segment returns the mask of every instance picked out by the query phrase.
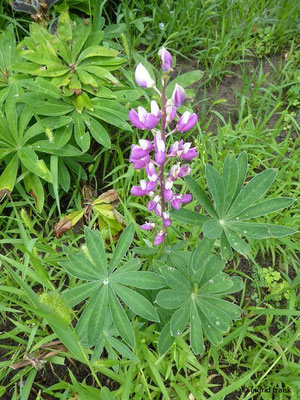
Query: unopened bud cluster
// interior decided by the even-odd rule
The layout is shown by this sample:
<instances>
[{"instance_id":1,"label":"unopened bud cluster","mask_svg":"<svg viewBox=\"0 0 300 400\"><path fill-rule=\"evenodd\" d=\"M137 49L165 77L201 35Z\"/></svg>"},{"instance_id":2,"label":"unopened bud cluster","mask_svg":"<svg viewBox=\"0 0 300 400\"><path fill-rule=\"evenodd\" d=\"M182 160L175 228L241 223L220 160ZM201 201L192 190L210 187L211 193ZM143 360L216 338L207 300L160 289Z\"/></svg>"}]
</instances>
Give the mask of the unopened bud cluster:
<instances>
[{"instance_id":1,"label":"unopened bud cluster","mask_svg":"<svg viewBox=\"0 0 300 400\"><path fill-rule=\"evenodd\" d=\"M191 168L186 164L181 164L192 159L198 155L195 147L191 147L191 143L185 143L181 139L168 146L167 138L179 132L186 132L194 127L197 122L197 114L186 111L179 117L178 111L185 99L185 90L176 83L171 98L167 100L165 92L167 76L172 69L172 55L163 47L158 53L163 71L162 78L162 92L160 93L146 68L140 63L135 69L135 79L138 85L145 88L154 88L160 95L160 106L155 100L151 100L150 113L141 106L136 110L132 109L129 113L129 119L136 128L143 130L151 130L154 136L149 139L140 139L138 145L132 145L130 160L135 169L144 169L148 178L140 181L140 185L132 187L131 194L138 196L149 196L147 209L162 219L161 229L157 230L154 240L154 245L159 245L164 240L166 229L172 224L168 210L172 208L178 210L182 204L188 203L193 199L190 194L181 195L175 193L174 184L178 178L182 178L190 174ZM143 224L141 228L145 230L153 230L157 225L151 221ZM175 127L171 130L169 126L172 122ZM167 171L167 164L171 165Z\"/></svg>"}]
</instances>

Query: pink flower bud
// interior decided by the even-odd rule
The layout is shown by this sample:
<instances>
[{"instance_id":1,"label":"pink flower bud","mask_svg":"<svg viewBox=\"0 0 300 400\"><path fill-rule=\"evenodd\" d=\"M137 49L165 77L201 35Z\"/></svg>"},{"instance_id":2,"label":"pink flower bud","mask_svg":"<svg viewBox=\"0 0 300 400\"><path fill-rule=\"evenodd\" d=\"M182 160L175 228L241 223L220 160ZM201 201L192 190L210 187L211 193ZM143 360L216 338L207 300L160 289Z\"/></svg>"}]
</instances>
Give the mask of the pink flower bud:
<instances>
[{"instance_id":1,"label":"pink flower bud","mask_svg":"<svg viewBox=\"0 0 300 400\"><path fill-rule=\"evenodd\" d=\"M135 71L135 79L138 85L142 87L149 88L153 87L155 84L154 80L151 77L149 73L145 67L140 63L139 63Z\"/></svg>"},{"instance_id":2,"label":"pink flower bud","mask_svg":"<svg viewBox=\"0 0 300 400\"><path fill-rule=\"evenodd\" d=\"M165 219L163 219L163 223L165 227L169 227L172 223L171 219L169 218Z\"/></svg>"},{"instance_id":3,"label":"pink flower bud","mask_svg":"<svg viewBox=\"0 0 300 400\"><path fill-rule=\"evenodd\" d=\"M158 56L160 57L161 61L162 70L166 72L170 71L172 68L172 57L170 53L163 47L158 52Z\"/></svg>"},{"instance_id":4,"label":"pink flower bud","mask_svg":"<svg viewBox=\"0 0 300 400\"><path fill-rule=\"evenodd\" d=\"M147 222L142 225L140 225L140 228L147 231L150 230L151 230L155 227L155 223L153 223L150 221L151 222Z\"/></svg>"},{"instance_id":5,"label":"pink flower bud","mask_svg":"<svg viewBox=\"0 0 300 400\"><path fill-rule=\"evenodd\" d=\"M182 195L180 201L182 204L186 204L191 202L193 199L191 194L184 194L186 195Z\"/></svg>"},{"instance_id":6,"label":"pink flower bud","mask_svg":"<svg viewBox=\"0 0 300 400\"><path fill-rule=\"evenodd\" d=\"M155 237L154 240L154 245L156 246L162 243L165 237L165 232L161 230Z\"/></svg>"},{"instance_id":7,"label":"pink flower bud","mask_svg":"<svg viewBox=\"0 0 300 400\"><path fill-rule=\"evenodd\" d=\"M180 85L176 84L172 94L172 100L175 107L178 108L180 107L185 99L185 91Z\"/></svg>"},{"instance_id":8,"label":"pink flower bud","mask_svg":"<svg viewBox=\"0 0 300 400\"><path fill-rule=\"evenodd\" d=\"M179 132L185 132L193 128L194 126L197 122L198 118L196 114L195 113L191 114L190 112L186 111L180 118L177 123L176 127Z\"/></svg>"}]
</instances>

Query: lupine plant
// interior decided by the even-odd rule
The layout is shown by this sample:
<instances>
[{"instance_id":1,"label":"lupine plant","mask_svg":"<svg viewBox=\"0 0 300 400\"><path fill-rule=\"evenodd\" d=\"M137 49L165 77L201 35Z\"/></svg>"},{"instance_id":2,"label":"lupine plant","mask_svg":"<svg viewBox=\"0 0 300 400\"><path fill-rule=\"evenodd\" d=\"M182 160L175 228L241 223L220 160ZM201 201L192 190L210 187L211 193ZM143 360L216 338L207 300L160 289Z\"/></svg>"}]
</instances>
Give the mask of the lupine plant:
<instances>
[{"instance_id":1,"label":"lupine plant","mask_svg":"<svg viewBox=\"0 0 300 400\"><path fill-rule=\"evenodd\" d=\"M181 140L167 140L173 138L175 133L186 132L192 129L197 122L197 115L186 110L181 116L177 114L186 97L184 88L176 83L171 98L167 99L166 88L172 68L172 55L163 47L158 54L160 58L162 71L161 84L161 92L157 87L155 82L151 77L147 69L140 62L135 71L135 80L140 87L153 89L160 97L160 106L155 100L151 100L151 109L150 113L139 105L137 112L132 108L129 113L129 118L132 124L138 129L152 131L150 139L141 139L138 144L132 144L130 160L135 169L144 169L148 179L142 179L139 186L133 186L130 193L136 196L145 196L150 197L146 208L161 220L160 224L148 221L141 225L142 229L149 231L156 227L156 234L154 238L154 246L162 243L166 234L166 228L172 224L170 217L169 209L179 210L182 204L188 203L193 199L190 194L177 194L174 189L177 178L182 178L190 174L191 170L190 165L181 164L198 156L196 147L191 147L192 143Z\"/></svg>"}]
</instances>

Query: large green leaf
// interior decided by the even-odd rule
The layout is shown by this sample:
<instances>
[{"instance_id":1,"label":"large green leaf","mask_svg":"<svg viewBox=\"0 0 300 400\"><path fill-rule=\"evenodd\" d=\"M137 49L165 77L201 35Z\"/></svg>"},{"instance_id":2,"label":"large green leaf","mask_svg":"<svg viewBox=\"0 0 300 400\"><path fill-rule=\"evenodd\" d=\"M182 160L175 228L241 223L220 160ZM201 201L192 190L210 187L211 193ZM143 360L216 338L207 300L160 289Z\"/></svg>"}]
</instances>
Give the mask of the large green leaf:
<instances>
[{"instance_id":1,"label":"large green leaf","mask_svg":"<svg viewBox=\"0 0 300 400\"><path fill-rule=\"evenodd\" d=\"M266 200L262 202L248 208L247 208L239 214L238 213L238 218L241 220L245 220L262 216L276 211L290 206L290 205L294 203L295 199L289 198L284 197L282 198L277 198Z\"/></svg>"},{"instance_id":2,"label":"large green leaf","mask_svg":"<svg viewBox=\"0 0 300 400\"><path fill-rule=\"evenodd\" d=\"M151 303L146 298L135 291L131 289L114 282L110 281L111 286L116 293L124 302L135 314L139 315L144 318L151 321L159 321L158 315L155 309Z\"/></svg>"},{"instance_id":3,"label":"large green leaf","mask_svg":"<svg viewBox=\"0 0 300 400\"><path fill-rule=\"evenodd\" d=\"M52 174L51 173L43 160L39 160L37 155L34 150L28 147L25 147L18 150L18 154L20 159L22 163L27 169L41 178L51 183L53 182Z\"/></svg>"},{"instance_id":4,"label":"large green leaf","mask_svg":"<svg viewBox=\"0 0 300 400\"><path fill-rule=\"evenodd\" d=\"M202 277L200 281L198 281L200 285L202 285L209 281L211 279L218 275L220 273L221 273L224 267L225 263L226 262L219 257L220 256L214 255L207 263L204 270Z\"/></svg>"},{"instance_id":5,"label":"large green leaf","mask_svg":"<svg viewBox=\"0 0 300 400\"><path fill-rule=\"evenodd\" d=\"M221 254L223 259L229 259L229 261L232 257L232 250L224 231L223 231L220 238L220 242Z\"/></svg>"},{"instance_id":6,"label":"large green leaf","mask_svg":"<svg viewBox=\"0 0 300 400\"><path fill-rule=\"evenodd\" d=\"M67 302L70 307L72 307L78 304L90 296L96 289L100 289L101 283L98 281L92 281L94 282L90 282L79 285L78 284L73 288L65 290L62 294L63 299Z\"/></svg>"},{"instance_id":7,"label":"large green leaf","mask_svg":"<svg viewBox=\"0 0 300 400\"><path fill-rule=\"evenodd\" d=\"M227 239L231 247L238 252L246 257L248 257L247 256L251 250L250 246L237 235L230 229L228 229L225 225L224 227L224 231Z\"/></svg>"},{"instance_id":8,"label":"large green leaf","mask_svg":"<svg viewBox=\"0 0 300 400\"><path fill-rule=\"evenodd\" d=\"M218 293L229 290L233 285L234 282L225 274L220 274L211 279L202 286L199 290L199 294L202 298L203 295L204 297L209 296L214 293Z\"/></svg>"},{"instance_id":9,"label":"large green leaf","mask_svg":"<svg viewBox=\"0 0 300 400\"><path fill-rule=\"evenodd\" d=\"M238 156L237 160L238 166L238 174L236 188L234 198L237 196L241 189L245 179L247 173L248 165L248 157L246 152L243 152Z\"/></svg>"},{"instance_id":10,"label":"large green leaf","mask_svg":"<svg viewBox=\"0 0 300 400\"><path fill-rule=\"evenodd\" d=\"M210 323L201 310L197 305L197 310L200 317L201 323L204 331L207 337L212 344L216 346L221 343L222 343L223 339L223 338L219 329L218 329Z\"/></svg>"},{"instance_id":11,"label":"large green leaf","mask_svg":"<svg viewBox=\"0 0 300 400\"><path fill-rule=\"evenodd\" d=\"M238 176L239 172L238 167L238 163L234 155L230 153L225 159L223 167L223 175L222 175L224 186L225 193L224 206L224 212L225 214L230 206L235 194L238 181Z\"/></svg>"},{"instance_id":12,"label":"large green leaf","mask_svg":"<svg viewBox=\"0 0 300 400\"><path fill-rule=\"evenodd\" d=\"M206 178L209 189L211 193L219 216L221 217L223 216L224 206L225 195L223 179L215 169L215 168L208 164L205 169L206 174Z\"/></svg>"},{"instance_id":13,"label":"large green leaf","mask_svg":"<svg viewBox=\"0 0 300 400\"><path fill-rule=\"evenodd\" d=\"M204 267L213 247L215 240L204 237L200 242L193 253L191 263L193 271L197 271L198 269L202 269L204 273ZM199 274L199 278L200 280L200 276Z\"/></svg>"},{"instance_id":14,"label":"large green leaf","mask_svg":"<svg viewBox=\"0 0 300 400\"><path fill-rule=\"evenodd\" d=\"M212 297L210 297L209 300L210 303L219 308L228 315L231 319L236 320L234 319L239 319L242 311L238 306L234 304L227 301Z\"/></svg>"},{"instance_id":15,"label":"large green leaf","mask_svg":"<svg viewBox=\"0 0 300 400\"><path fill-rule=\"evenodd\" d=\"M214 218L209 218L203 225L203 232L204 236L210 239L216 239L220 237L222 233L223 229L223 228L219 220Z\"/></svg>"},{"instance_id":16,"label":"large green leaf","mask_svg":"<svg viewBox=\"0 0 300 400\"><path fill-rule=\"evenodd\" d=\"M208 197L200 186L195 179L189 176L188 175L185 179L188 187L190 191L201 206L213 217L218 218L218 216L211 202Z\"/></svg>"},{"instance_id":17,"label":"large green leaf","mask_svg":"<svg viewBox=\"0 0 300 400\"><path fill-rule=\"evenodd\" d=\"M110 281L111 281L143 289L153 290L161 288L166 286L165 280L159 275L155 273L151 272L146 272L142 271L138 272L134 271L125 272L121 272L120 273L118 269L112 276L111 274Z\"/></svg>"},{"instance_id":18,"label":"large green leaf","mask_svg":"<svg viewBox=\"0 0 300 400\"><path fill-rule=\"evenodd\" d=\"M107 259L104 245L101 233L98 231L92 230L86 227L85 228L85 238L89 253L99 271L101 275L106 276L107 276Z\"/></svg>"},{"instance_id":19,"label":"large green leaf","mask_svg":"<svg viewBox=\"0 0 300 400\"><path fill-rule=\"evenodd\" d=\"M77 252L72 251L63 246L63 251L67 256L71 264L67 263L61 263L61 265L65 267L72 275L78 278L88 280L103 280L105 276L99 270L99 269L95 267L83 253Z\"/></svg>"},{"instance_id":20,"label":"large green leaf","mask_svg":"<svg viewBox=\"0 0 300 400\"><path fill-rule=\"evenodd\" d=\"M190 293L192 288L188 280L179 271L172 267L168 267L166 268L162 268L161 270L162 274L164 277L166 282L173 290L183 292Z\"/></svg>"},{"instance_id":21,"label":"large green leaf","mask_svg":"<svg viewBox=\"0 0 300 400\"><path fill-rule=\"evenodd\" d=\"M220 330L223 331L229 331L232 322L230 317L223 311L219 308L213 305L209 300L205 302L204 298L198 298L197 301L199 307L208 320L215 328Z\"/></svg>"},{"instance_id":22,"label":"large green leaf","mask_svg":"<svg viewBox=\"0 0 300 400\"><path fill-rule=\"evenodd\" d=\"M171 333L173 336L177 336L181 335L184 331L186 327L190 317L190 303L185 303L183 306L173 313L173 314L170 321L170 329Z\"/></svg>"},{"instance_id":23,"label":"large green leaf","mask_svg":"<svg viewBox=\"0 0 300 400\"><path fill-rule=\"evenodd\" d=\"M87 127L96 141L105 147L109 148L111 147L111 143L110 138L106 130L105 129L95 118L91 117L87 117L83 114L84 121Z\"/></svg>"},{"instance_id":24,"label":"large green leaf","mask_svg":"<svg viewBox=\"0 0 300 400\"><path fill-rule=\"evenodd\" d=\"M242 235L251 238L261 239L265 238L280 237L294 234L298 231L292 228L274 224L266 224L247 222L229 222L225 225L229 227L229 228Z\"/></svg>"},{"instance_id":25,"label":"large green leaf","mask_svg":"<svg viewBox=\"0 0 300 400\"><path fill-rule=\"evenodd\" d=\"M118 265L129 248L132 242L134 234L134 224L132 221L126 228L121 235L119 239L115 250L109 266L109 272L111 273Z\"/></svg>"},{"instance_id":26,"label":"large green leaf","mask_svg":"<svg viewBox=\"0 0 300 400\"><path fill-rule=\"evenodd\" d=\"M177 308L181 306L190 298L190 294L188 293L184 293L178 292L174 290L168 289L159 292L156 298L155 302L162 307L168 309L173 309Z\"/></svg>"},{"instance_id":27,"label":"large green leaf","mask_svg":"<svg viewBox=\"0 0 300 400\"><path fill-rule=\"evenodd\" d=\"M87 338L89 346L93 345L99 340L101 332L103 328L107 312L108 296L108 292L107 285L103 285L101 289L96 293L92 297L86 307L83 313L81 318L85 319L85 311L89 308L93 309L91 312L87 312L88 319L83 321L87 328Z\"/></svg>"},{"instance_id":28,"label":"large green leaf","mask_svg":"<svg viewBox=\"0 0 300 400\"><path fill-rule=\"evenodd\" d=\"M197 354L202 354L204 350L204 343L202 331L202 325L200 317L197 310L197 306L196 305L193 301L190 310L190 322L191 320L190 329L190 341L191 347L194 353Z\"/></svg>"},{"instance_id":29,"label":"large green leaf","mask_svg":"<svg viewBox=\"0 0 300 400\"><path fill-rule=\"evenodd\" d=\"M113 291L109 287L109 304L113 321L116 328L121 337L132 347L136 346L135 345L135 338L132 326L129 320L127 315L117 298Z\"/></svg>"},{"instance_id":30,"label":"large green leaf","mask_svg":"<svg viewBox=\"0 0 300 400\"><path fill-rule=\"evenodd\" d=\"M160 356L167 352L174 342L175 341L175 337L171 335L170 330L170 322L168 322L163 329L160 334L158 342L158 349Z\"/></svg>"},{"instance_id":31,"label":"large green leaf","mask_svg":"<svg viewBox=\"0 0 300 400\"><path fill-rule=\"evenodd\" d=\"M194 211L188 210L184 208L179 209L181 210L172 210L171 212L171 216L180 221L186 224L189 224L198 226L202 226L203 224L207 219L207 217L198 213Z\"/></svg>"},{"instance_id":32,"label":"large green leaf","mask_svg":"<svg viewBox=\"0 0 300 400\"><path fill-rule=\"evenodd\" d=\"M14 188L17 176L18 169L19 167L19 161L18 156L16 153L13 158L10 161L2 173L0 179L0 191L4 189L10 191L8 192L12 192L13 188Z\"/></svg>"},{"instance_id":33,"label":"large green leaf","mask_svg":"<svg viewBox=\"0 0 300 400\"><path fill-rule=\"evenodd\" d=\"M276 170L271 169L267 169L254 177L241 191L237 196L235 200L229 210L226 216L226 220L231 219L236 216L249 207L261 197L268 189L274 180L276 175Z\"/></svg>"}]
</instances>

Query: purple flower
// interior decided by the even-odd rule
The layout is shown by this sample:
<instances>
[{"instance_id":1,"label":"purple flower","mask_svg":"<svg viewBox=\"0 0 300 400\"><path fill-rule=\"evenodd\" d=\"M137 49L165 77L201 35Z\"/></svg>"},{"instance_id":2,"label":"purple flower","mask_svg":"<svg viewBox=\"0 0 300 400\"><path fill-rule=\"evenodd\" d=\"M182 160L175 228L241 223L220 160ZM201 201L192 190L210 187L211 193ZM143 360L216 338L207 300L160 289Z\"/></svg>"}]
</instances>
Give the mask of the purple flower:
<instances>
[{"instance_id":1,"label":"purple flower","mask_svg":"<svg viewBox=\"0 0 300 400\"><path fill-rule=\"evenodd\" d=\"M141 187L137 186L133 186L131 189L131 194L135 196L141 196L145 195L145 189L144 191Z\"/></svg>"},{"instance_id":2,"label":"purple flower","mask_svg":"<svg viewBox=\"0 0 300 400\"><path fill-rule=\"evenodd\" d=\"M190 112L186 111L179 119L177 123L176 127L179 132L185 132L193 128L194 126L197 122L198 118L196 114L195 113L191 114Z\"/></svg>"},{"instance_id":3,"label":"purple flower","mask_svg":"<svg viewBox=\"0 0 300 400\"><path fill-rule=\"evenodd\" d=\"M149 156L150 155L148 155L143 158L144 159L137 160L130 158L129 160L133 165L135 169L141 169L146 167L147 165L151 160Z\"/></svg>"},{"instance_id":4,"label":"purple flower","mask_svg":"<svg viewBox=\"0 0 300 400\"><path fill-rule=\"evenodd\" d=\"M150 162L150 163L146 165L145 170L149 180L152 181L157 181L159 178L154 165L153 162Z\"/></svg>"},{"instance_id":5,"label":"purple flower","mask_svg":"<svg viewBox=\"0 0 300 400\"><path fill-rule=\"evenodd\" d=\"M145 180L141 180L140 182L140 186L133 186L131 189L131 194L132 194L136 196L142 196L146 195L149 196L153 195L153 191L155 190L156 186L156 182L149 182Z\"/></svg>"},{"instance_id":6,"label":"purple flower","mask_svg":"<svg viewBox=\"0 0 300 400\"><path fill-rule=\"evenodd\" d=\"M155 84L154 80L151 77L149 73L145 67L140 63L139 63L135 71L135 79L138 85L142 87L149 88L153 87Z\"/></svg>"},{"instance_id":7,"label":"purple flower","mask_svg":"<svg viewBox=\"0 0 300 400\"><path fill-rule=\"evenodd\" d=\"M158 123L160 119L160 111L158 108L158 112L154 105L155 114L149 113L142 107L138 106L138 112L132 109L129 113L129 118L132 124L139 129L147 129L152 130Z\"/></svg>"},{"instance_id":8,"label":"purple flower","mask_svg":"<svg viewBox=\"0 0 300 400\"><path fill-rule=\"evenodd\" d=\"M170 201L172 200L174 196L174 192L170 189L165 189L164 192L164 198L166 201Z\"/></svg>"},{"instance_id":9,"label":"purple flower","mask_svg":"<svg viewBox=\"0 0 300 400\"><path fill-rule=\"evenodd\" d=\"M163 242L165 236L165 232L162 230L155 236L154 241L154 245L157 246Z\"/></svg>"},{"instance_id":10,"label":"purple flower","mask_svg":"<svg viewBox=\"0 0 300 400\"><path fill-rule=\"evenodd\" d=\"M174 157L178 156L183 149L183 140L178 141L174 142L175 143L171 145L169 151L169 155L170 157Z\"/></svg>"},{"instance_id":11,"label":"purple flower","mask_svg":"<svg viewBox=\"0 0 300 400\"><path fill-rule=\"evenodd\" d=\"M174 164L171 169L168 175L168 179L174 181L178 178L181 168L180 167L180 163L176 163L178 164Z\"/></svg>"},{"instance_id":12,"label":"purple flower","mask_svg":"<svg viewBox=\"0 0 300 400\"><path fill-rule=\"evenodd\" d=\"M164 152L160 152L160 151L156 153L155 154L155 159L157 164L160 165L164 164L164 163L166 159L166 153Z\"/></svg>"},{"instance_id":13,"label":"purple flower","mask_svg":"<svg viewBox=\"0 0 300 400\"><path fill-rule=\"evenodd\" d=\"M178 108L180 107L185 99L185 91L180 85L176 84L172 94L172 100L175 107Z\"/></svg>"},{"instance_id":14,"label":"purple flower","mask_svg":"<svg viewBox=\"0 0 300 400\"><path fill-rule=\"evenodd\" d=\"M180 208L181 201L180 200L180 196L174 196L170 203L173 208L177 210L181 209Z\"/></svg>"},{"instance_id":15,"label":"purple flower","mask_svg":"<svg viewBox=\"0 0 300 400\"><path fill-rule=\"evenodd\" d=\"M158 165L160 165L164 164L166 158L165 147L165 142L162 140L161 135L159 132L155 135L154 139L155 155L155 159Z\"/></svg>"},{"instance_id":16,"label":"purple flower","mask_svg":"<svg viewBox=\"0 0 300 400\"><path fill-rule=\"evenodd\" d=\"M157 203L155 201L151 200L147 203L147 207L148 211L151 211L156 209L157 205Z\"/></svg>"},{"instance_id":17,"label":"purple flower","mask_svg":"<svg viewBox=\"0 0 300 400\"><path fill-rule=\"evenodd\" d=\"M171 226L172 222L170 218L165 218L167 219L163 219L163 224L166 228L167 227Z\"/></svg>"},{"instance_id":18,"label":"purple flower","mask_svg":"<svg viewBox=\"0 0 300 400\"><path fill-rule=\"evenodd\" d=\"M189 149L189 146L186 150L185 147L182 152L179 157L182 159L186 160L190 160L194 158L198 155L196 147ZM190 145L192 144L190 143L186 143ZM185 145L183 146L184 148L185 146Z\"/></svg>"},{"instance_id":19,"label":"purple flower","mask_svg":"<svg viewBox=\"0 0 300 400\"><path fill-rule=\"evenodd\" d=\"M140 225L140 228L147 231L150 230L151 230L155 227L155 223L153 223L150 221L151 222L147 222L142 225Z\"/></svg>"},{"instance_id":20,"label":"purple flower","mask_svg":"<svg viewBox=\"0 0 300 400\"><path fill-rule=\"evenodd\" d=\"M133 160L139 160L143 158L148 155L148 151L147 150L143 150L140 146L136 145L132 145L131 147L132 151L131 150L131 155L130 159Z\"/></svg>"},{"instance_id":21,"label":"purple flower","mask_svg":"<svg viewBox=\"0 0 300 400\"><path fill-rule=\"evenodd\" d=\"M140 129L144 129L144 127L139 118L139 116L137 112L133 109L131 109L128 116L130 121L136 128Z\"/></svg>"},{"instance_id":22,"label":"purple flower","mask_svg":"<svg viewBox=\"0 0 300 400\"><path fill-rule=\"evenodd\" d=\"M178 175L179 178L182 178L190 174L191 170L191 168L187 165L183 165L180 169Z\"/></svg>"},{"instance_id":23,"label":"purple flower","mask_svg":"<svg viewBox=\"0 0 300 400\"><path fill-rule=\"evenodd\" d=\"M140 139L139 142L140 146L142 149L148 151L146 152L151 152L154 148L154 147L151 141L149 140L144 139Z\"/></svg>"},{"instance_id":24,"label":"purple flower","mask_svg":"<svg viewBox=\"0 0 300 400\"><path fill-rule=\"evenodd\" d=\"M170 214L168 212L164 212L162 215L163 221L163 223L165 227L169 227L172 223L171 219L170 218Z\"/></svg>"},{"instance_id":25,"label":"purple flower","mask_svg":"<svg viewBox=\"0 0 300 400\"><path fill-rule=\"evenodd\" d=\"M170 53L163 47L158 52L158 56L160 57L161 61L162 70L166 72L170 71L172 68L172 57Z\"/></svg>"}]
</instances>

